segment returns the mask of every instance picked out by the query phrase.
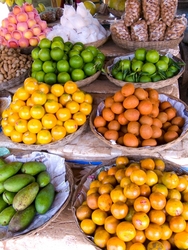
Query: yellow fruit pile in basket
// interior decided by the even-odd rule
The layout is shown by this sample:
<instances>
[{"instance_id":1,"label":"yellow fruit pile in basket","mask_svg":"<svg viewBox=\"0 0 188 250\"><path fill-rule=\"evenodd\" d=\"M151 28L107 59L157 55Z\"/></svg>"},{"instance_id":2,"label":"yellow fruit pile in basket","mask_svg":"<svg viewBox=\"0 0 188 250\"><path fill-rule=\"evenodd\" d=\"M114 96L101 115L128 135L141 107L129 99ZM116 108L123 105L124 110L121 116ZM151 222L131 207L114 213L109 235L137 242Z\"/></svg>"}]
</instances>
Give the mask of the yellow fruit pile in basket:
<instances>
[{"instance_id":1,"label":"yellow fruit pile in basket","mask_svg":"<svg viewBox=\"0 0 188 250\"><path fill-rule=\"evenodd\" d=\"M149 250L184 249L188 249L188 176L185 172L179 176L174 170L166 170L166 164L162 159L158 158L153 159L146 157L136 161L129 160L126 156L120 156L116 158L116 163L110 167L100 168L94 175L98 177L91 181L87 192L85 201L76 209L76 214L80 227L85 234L91 238L96 245L102 249L111 250Z\"/></svg>"},{"instance_id":2,"label":"yellow fruit pile in basket","mask_svg":"<svg viewBox=\"0 0 188 250\"><path fill-rule=\"evenodd\" d=\"M66 135L71 134L77 131L79 127L83 125L86 121L87 117L92 111L92 102L93 100L91 95L80 90L75 82L69 81L63 85L59 84L55 84L51 86L44 83L39 82L34 78L30 77L25 79L23 87L18 88L13 97L13 99L9 107L3 111L1 124L4 135L8 136L14 142L22 142L26 144L46 144L63 139Z\"/></svg>"}]
</instances>

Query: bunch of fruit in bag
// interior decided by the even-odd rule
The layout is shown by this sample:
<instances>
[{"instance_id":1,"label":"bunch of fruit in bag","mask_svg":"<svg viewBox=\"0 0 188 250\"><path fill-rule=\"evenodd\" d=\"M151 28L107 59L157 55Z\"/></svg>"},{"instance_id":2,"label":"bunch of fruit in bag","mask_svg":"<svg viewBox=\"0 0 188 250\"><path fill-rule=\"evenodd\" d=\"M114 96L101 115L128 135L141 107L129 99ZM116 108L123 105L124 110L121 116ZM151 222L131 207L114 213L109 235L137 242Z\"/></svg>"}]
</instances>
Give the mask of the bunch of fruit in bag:
<instances>
[{"instance_id":1,"label":"bunch of fruit in bag","mask_svg":"<svg viewBox=\"0 0 188 250\"><path fill-rule=\"evenodd\" d=\"M99 49L94 46L85 47L83 43L79 42L75 43L74 44L68 41L64 42L63 37L57 36L50 40L47 38L42 39L39 43L37 47L32 50L31 54L33 61L31 69L31 73L32 77L35 77L38 81L46 83L52 85L57 82L63 84L70 80L75 81L79 81L87 78L93 75L97 72L101 70L104 64L105 56Z\"/></svg>"},{"instance_id":2,"label":"bunch of fruit in bag","mask_svg":"<svg viewBox=\"0 0 188 250\"><path fill-rule=\"evenodd\" d=\"M46 144L60 140L66 136L75 132L83 125L85 124L87 117L91 112L93 99L91 95L79 89L78 88L76 82L68 81L63 85L59 84L55 84L51 86L41 82L39 82L34 78L30 77L24 80L24 85L16 90L9 107L3 111L1 124L4 135L9 137L14 142L29 144Z\"/></svg>"},{"instance_id":3,"label":"bunch of fruit in bag","mask_svg":"<svg viewBox=\"0 0 188 250\"><path fill-rule=\"evenodd\" d=\"M51 207L55 197L55 187L51 182L51 178L44 163L35 161L29 161L24 163L19 161L9 162L0 159L0 170L1 174L0 181L1 182L0 189L0 226L8 226L8 230L14 233L21 231L27 228L32 222L37 214L42 215L46 213Z\"/></svg>"},{"instance_id":4,"label":"bunch of fruit in bag","mask_svg":"<svg viewBox=\"0 0 188 250\"><path fill-rule=\"evenodd\" d=\"M188 176L185 172L181 174L176 173L174 169L166 170L166 164L163 159L158 158L154 159L145 157L139 160L130 160L125 156L121 156L116 158L115 164L103 167L87 178L89 187L84 189L85 195L83 201L76 209L75 214L82 232L100 248L108 250L116 249L121 250L145 250L188 249Z\"/></svg>"}]
</instances>

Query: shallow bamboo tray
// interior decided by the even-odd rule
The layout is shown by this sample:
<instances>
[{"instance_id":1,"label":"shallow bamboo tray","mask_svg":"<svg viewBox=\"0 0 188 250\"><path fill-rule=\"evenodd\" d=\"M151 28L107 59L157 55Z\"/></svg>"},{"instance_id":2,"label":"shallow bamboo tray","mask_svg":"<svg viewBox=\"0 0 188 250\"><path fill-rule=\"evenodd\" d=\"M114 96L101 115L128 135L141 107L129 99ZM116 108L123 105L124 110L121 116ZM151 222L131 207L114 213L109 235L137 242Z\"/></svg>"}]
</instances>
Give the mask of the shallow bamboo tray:
<instances>
[{"instance_id":1,"label":"shallow bamboo tray","mask_svg":"<svg viewBox=\"0 0 188 250\"><path fill-rule=\"evenodd\" d=\"M8 226L4 227L0 225L0 241L3 241L9 239L20 239L27 235L32 235L38 232L43 229L58 217L61 212L66 208L72 197L73 192L74 188L74 177L71 168L65 161L65 159L60 156L42 152L33 151L28 151L22 152L24 151L20 150L15 153L12 155L16 157L15 159L22 162L26 162L30 160L30 159L34 160L35 158L36 157L47 165L47 171L50 173L50 169L52 169L51 171L54 172L54 187L60 191L56 192L54 201L51 208L50 209L46 214L42 215L36 215L33 221L29 226L29 227L22 231L16 233L12 233L7 230ZM63 172L63 167L61 171L61 172L54 170L54 165L49 165L50 161L49 158L54 159L56 159L53 161L61 163L64 162L65 170L64 174ZM65 200L61 202L60 194L61 192L59 187L57 186L61 183L65 183L63 182L67 182L67 187L64 186L63 188L68 190L68 194ZM56 204L59 203L58 208L54 210L53 205L54 204ZM37 226L37 221L35 220L39 220L38 224L41 226ZM56 178L58 177L57 176L63 176L61 177ZM5 161L7 157L8 156L5 157Z\"/></svg>"},{"instance_id":2,"label":"shallow bamboo tray","mask_svg":"<svg viewBox=\"0 0 188 250\"><path fill-rule=\"evenodd\" d=\"M95 117L101 113L99 112L103 109L102 107L104 106L104 102L101 102L96 109L93 110L90 117L89 123L91 130L97 138L109 146L117 149L125 153L126 154L149 154L153 153L160 152L169 148L171 148L183 140L183 138L187 136L188 132L188 105L181 100L173 96L165 94L159 94L159 100L162 101L169 101L172 105L172 106L176 108L177 112L177 115L179 115L185 118L185 124L183 128L182 127L182 132L178 138L168 143L160 145L155 146L137 147L135 148L123 146L119 144L118 144L114 141L112 141L105 139L103 135L98 132L97 131L93 123Z\"/></svg>"},{"instance_id":3,"label":"shallow bamboo tray","mask_svg":"<svg viewBox=\"0 0 188 250\"><path fill-rule=\"evenodd\" d=\"M158 89L169 86L175 83L181 76L184 72L185 70L185 66L182 66L180 70L177 75L174 76L165 80L163 80L155 82L145 82L147 83L134 82L135 87L147 88L151 88ZM116 62L120 60L122 57L122 59L129 58L127 59L131 58L132 59L134 54L132 53L131 53L121 57L117 57L114 59L110 59L105 65L105 74L106 76L110 81L111 82L120 87L125 86L123 85L127 82L119 80L118 80L114 78L111 74L111 70L110 70L114 63L114 61ZM183 60L175 56L172 56L172 59L176 62L180 62L184 64L185 64Z\"/></svg>"},{"instance_id":4,"label":"shallow bamboo tray","mask_svg":"<svg viewBox=\"0 0 188 250\"><path fill-rule=\"evenodd\" d=\"M89 188L90 183L95 179L96 179L98 174L102 171L106 169L106 170L115 165L116 158L115 158L108 161L108 160L102 164L90 170L89 173L84 176L74 192L72 198L71 202L72 212L77 227L87 241L98 250L102 249L97 246L96 246L93 240L93 236L88 236L82 231L80 227L79 222L76 216L76 209L86 200L87 192ZM175 171L178 175L187 174L188 174L188 172L179 165L173 162L163 159L165 163L165 171ZM137 162L141 160L142 159L149 158L156 159L159 157L151 157L151 155L145 155L143 156L139 155L133 154L127 156L129 160L129 162ZM179 250L176 248L172 248L172 250Z\"/></svg>"}]
</instances>

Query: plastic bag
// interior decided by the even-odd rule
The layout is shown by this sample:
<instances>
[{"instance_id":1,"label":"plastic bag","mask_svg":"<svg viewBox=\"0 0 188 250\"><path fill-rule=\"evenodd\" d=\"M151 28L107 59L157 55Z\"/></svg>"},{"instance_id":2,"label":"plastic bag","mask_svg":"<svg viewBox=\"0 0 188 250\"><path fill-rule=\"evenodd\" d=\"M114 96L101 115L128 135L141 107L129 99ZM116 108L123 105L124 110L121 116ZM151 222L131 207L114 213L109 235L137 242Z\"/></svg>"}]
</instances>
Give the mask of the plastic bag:
<instances>
[{"instance_id":1,"label":"plastic bag","mask_svg":"<svg viewBox=\"0 0 188 250\"><path fill-rule=\"evenodd\" d=\"M149 25L149 41L163 41L164 39L166 27L166 24L161 20L157 20L159 21L156 21L153 23Z\"/></svg>"},{"instance_id":2,"label":"plastic bag","mask_svg":"<svg viewBox=\"0 0 188 250\"><path fill-rule=\"evenodd\" d=\"M160 5L159 0L142 0L142 8L143 16L146 21L148 25L152 23L153 23L159 19L160 15Z\"/></svg>"},{"instance_id":3,"label":"plastic bag","mask_svg":"<svg viewBox=\"0 0 188 250\"><path fill-rule=\"evenodd\" d=\"M178 0L161 0L161 16L162 20L166 23L167 26L170 26L176 14L178 4Z\"/></svg>"},{"instance_id":4,"label":"plastic bag","mask_svg":"<svg viewBox=\"0 0 188 250\"><path fill-rule=\"evenodd\" d=\"M145 20L143 19L141 19L134 23L131 27L131 39L134 41L148 41L148 27Z\"/></svg>"},{"instance_id":5,"label":"plastic bag","mask_svg":"<svg viewBox=\"0 0 188 250\"><path fill-rule=\"evenodd\" d=\"M134 22L138 21L141 15L141 1L139 0L127 0L125 3L125 8L124 21L126 26L131 26Z\"/></svg>"},{"instance_id":6,"label":"plastic bag","mask_svg":"<svg viewBox=\"0 0 188 250\"><path fill-rule=\"evenodd\" d=\"M110 29L111 33L115 35L116 36L118 37L116 38L122 39L127 41L131 41L131 38L129 28L125 26L124 21L122 20L120 20L116 22L110 26Z\"/></svg>"},{"instance_id":7,"label":"plastic bag","mask_svg":"<svg viewBox=\"0 0 188 250\"><path fill-rule=\"evenodd\" d=\"M187 25L187 20L185 16L186 15L182 15L180 16L176 16L173 21L171 25L172 26L167 27L165 34L165 38L163 39L168 40L177 39L181 37L183 35Z\"/></svg>"}]
</instances>

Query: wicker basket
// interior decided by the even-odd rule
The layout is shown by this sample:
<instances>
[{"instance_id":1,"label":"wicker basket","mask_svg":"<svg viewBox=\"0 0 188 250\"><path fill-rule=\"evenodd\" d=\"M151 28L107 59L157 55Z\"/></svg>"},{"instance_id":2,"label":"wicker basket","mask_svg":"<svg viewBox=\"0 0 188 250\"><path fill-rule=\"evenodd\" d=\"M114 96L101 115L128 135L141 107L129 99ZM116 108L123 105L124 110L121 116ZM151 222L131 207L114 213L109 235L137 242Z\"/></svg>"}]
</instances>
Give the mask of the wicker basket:
<instances>
[{"instance_id":1,"label":"wicker basket","mask_svg":"<svg viewBox=\"0 0 188 250\"><path fill-rule=\"evenodd\" d=\"M178 44L179 45L183 38L183 36L177 39L172 40L156 41L148 41L144 42L134 41L129 41L118 38L115 34L111 33L112 40L113 40L116 45L122 48L127 50L132 51L136 50L138 48L142 48L159 50L170 49L177 49Z\"/></svg>"},{"instance_id":2,"label":"wicker basket","mask_svg":"<svg viewBox=\"0 0 188 250\"><path fill-rule=\"evenodd\" d=\"M105 139L103 135L98 132L97 131L95 127L93 122L96 116L101 114L101 112L104 106L104 102L100 103L97 108L92 111L89 122L91 130L98 139L102 141L110 147L116 148L117 149L123 152L131 154L149 154L153 153L160 152L169 148L171 148L183 140L183 138L187 136L188 132L188 105L181 100L173 96L164 94L159 94L159 100L162 101L169 101L172 105L172 106L176 108L177 112L177 116L178 115L185 118L185 124L183 128L182 127L182 132L177 139L165 144L155 146L139 147L136 148L128 147L118 144L114 141L112 141Z\"/></svg>"},{"instance_id":3,"label":"wicker basket","mask_svg":"<svg viewBox=\"0 0 188 250\"><path fill-rule=\"evenodd\" d=\"M108 29L107 32L106 38L105 36L104 38L94 42L83 44L86 46L84 47L92 46L99 47L106 43L110 37L111 33Z\"/></svg>"},{"instance_id":4,"label":"wicker basket","mask_svg":"<svg viewBox=\"0 0 188 250\"><path fill-rule=\"evenodd\" d=\"M2 112L10 105L11 101L11 96L9 92L5 90L1 91L0 92L0 122L2 118Z\"/></svg>"},{"instance_id":5,"label":"wicker basket","mask_svg":"<svg viewBox=\"0 0 188 250\"><path fill-rule=\"evenodd\" d=\"M184 72L185 70L185 66L182 66L180 70L177 75L173 76L172 78L168 78L168 79L155 82L145 82L147 83L134 82L135 87L150 88L158 89L161 88L166 87L175 83ZM116 85L120 87L125 86L123 85L127 82L119 80L118 80L112 77L110 68L114 65L113 64L121 59L129 58L133 58L133 55L135 55L131 53L126 56L120 57L118 57L114 59L110 59L105 65L105 74L108 79ZM185 64L183 60L175 56L172 56L172 59L176 62L180 62L183 64Z\"/></svg>"},{"instance_id":6,"label":"wicker basket","mask_svg":"<svg viewBox=\"0 0 188 250\"><path fill-rule=\"evenodd\" d=\"M22 162L26 162L32 160L39 160L44 162L51 177L51 181L53 184L57 193L56 194L54 201L50 210L46 214L42 215L37 215L34 220L29 227L22 231L16 233L12 233L8 231L8 227L0 226L0 230L1 234L0 240L14 239L20 238L26 235L31 235L43 229L50 223L57 218L58 215L66 208L68 204L71 199L74 189L74 179L72 171L69 165L65 161L65 159L59 156L47 153L40 152L34 151L36 152L29 152L31 151L25 152L20 151L9 156L4 159L8 161L17 160ZM57 169L54 168L53 161L58 166ZM61 189L58 187L61 182ZM63 165L60 164L65 164ZM64 191L64 196L63 194Z\"/></svg>"},{"instance_id":7,"label":"wicker basket","mask_svg":"<svg viewBox=\"0 0 188 250\"><path fill-rule=\"evenodd\" d=\"M29 76L30 72L30 69L27 70L22 74L18 77L12 79L2 83L0 83L0 91L3 90L7 89L5 90L7 90L14 87L19 85L23 83L25 79Z\"/></svg>"},{"instance_id":8,"label":"wicker basket","mask_svg":"<svg viewBox=\"0 0 188 250\"><path fill-rule=\"evenodd\" d=\"M84 176L78 186L73 195L71 203L72 205L72 213L76 224L79 230L87 241L98 250L101 250L101 248L97 247L94 242L93 240L93 236L88 236L82 231L80 227L79 222L76 216L76 211L79 206L86 200L87 192L89 188L90 183L95 179L96 179L98 174L102 171L106 169L108 169L115 164L116 159L112 159L103 163L103 164L96 167L90 170L90 172ZM188 172L179 166L179 165L169 161L163 159L165 163L165 170L168 171L175 171L178 175L187 174ZM148 157L154 159L156 159L156 157L151 157L151 155L140 156L135 154L136 155L132 155L128 156L130 162L136 162L140 161L140 160ZM175 248L171 249L174 250L177 248L173 249Z\"/></svg>"},{"instance_id":9,"label":"wicker basket","mask_svg":"<svg viewBox=\"0 0 188 250\"><path fill-rule=\"evenodd\" d=\"M109 13L113 14L115 17L121 18L121 16L126 12L122 11L119 11L109 7L108 8Z\"/></svg>"},{"instance_id":10,"label":"wicker basket","mask_svg":"<svg viewBox=\"0 0 188 250\"><path fill-rule=\"evenodd\" d=\"M56 141L48 144L44 144L42 145L38 144L27 145L23 143L16 143L12 141L11 140L11 139L3 134L3 132L0 133L0 146L6 147L11 149L30 150L37 150L41 151L42 150L46 150L57 149L64 146L68 144L76 138L85 131L88 125L88 118L84 124L78 128L79 129L75 132L66 136L61 140Z\"/></svg>"}]
</instances>

